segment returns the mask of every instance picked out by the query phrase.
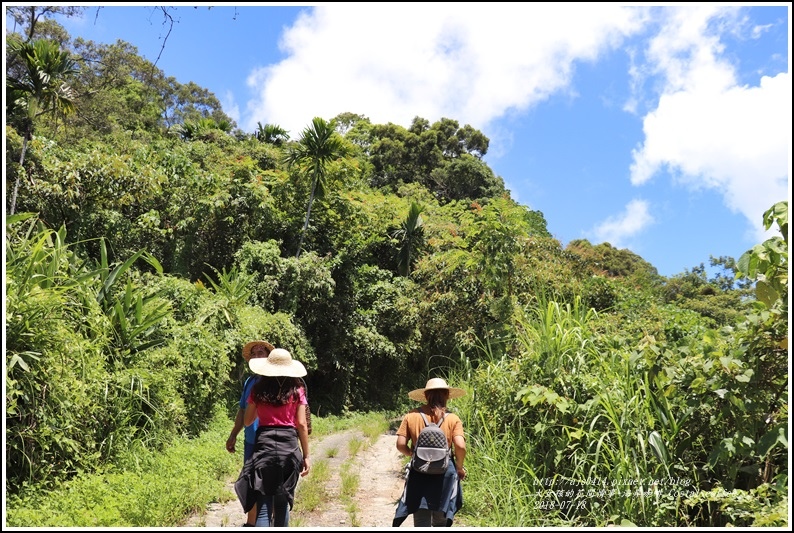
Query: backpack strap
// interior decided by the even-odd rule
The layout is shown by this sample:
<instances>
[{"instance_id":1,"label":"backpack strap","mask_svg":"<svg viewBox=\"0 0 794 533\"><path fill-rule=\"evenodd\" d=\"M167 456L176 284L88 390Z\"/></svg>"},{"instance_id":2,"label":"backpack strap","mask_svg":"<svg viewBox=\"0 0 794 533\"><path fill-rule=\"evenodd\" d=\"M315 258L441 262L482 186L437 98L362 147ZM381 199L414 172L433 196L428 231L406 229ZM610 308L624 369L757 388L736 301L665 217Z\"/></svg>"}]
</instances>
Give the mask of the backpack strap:
<instances>
[{"instance_id":1,"label":"backpack strap","mask_svg":"<svg viewBox=\"0 0 794 533\"><path fill-rule=\"evenodd\" d=\"M305 411L307 420L307 431L310 436L312 432L311 413L308 403L308 388L305 381L301 376L300 380L303 386L305 395L306 397L307 403L305 407Z\"/></svg>"},{"instance_id":2,"label":"backpack strap","mask_svg":"<svg viewBox=\"0 0 794 533\"><path fill-rule=\"evenodd\" d=\"M419 413L421 416L426 426L430 425L430 423L428 419L424 413L420 410ZM445 412L442 416L438 423L436 425L440 428L445 418L447 413Z\"/></svg>"}]
</instances>

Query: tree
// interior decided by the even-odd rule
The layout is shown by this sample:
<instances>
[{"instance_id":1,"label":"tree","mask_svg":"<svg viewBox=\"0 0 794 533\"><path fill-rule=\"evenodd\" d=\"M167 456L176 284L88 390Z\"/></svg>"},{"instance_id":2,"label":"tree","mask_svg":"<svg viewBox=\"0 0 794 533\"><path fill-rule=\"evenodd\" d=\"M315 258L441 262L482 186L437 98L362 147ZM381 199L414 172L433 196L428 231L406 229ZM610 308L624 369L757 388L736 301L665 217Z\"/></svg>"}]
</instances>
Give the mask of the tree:
<instances>
[{"instance_id":1,"label":"tree","mask_svg":"<svg viewBox=\"0 0 794 533\"><path fill-rule=\"evenodd\" d=\"M227 124L229 127L222 127L223 131L230 132L236 125L233 120L222 111L222 107L216 96L210 91L192 82L181 84L173 77L169 77L163 82L164 87L157 87L157 93L163 102L162 114L167 127L190 121L196 122L202 119L211 118L218 125ZM153 64L151 68L155 72Z\"/></svg>"},{"instance_id":2,"label":"tree","mask_svg":"<svg viewBox=\"0 0 794 533\"><path fill-rule=\"evenodd\" d=\"M592 272L596 274L611 277L658 277L658 271L640 256L627 249L617 249L607 242L601 243L594 246L587 239L572 239L566 247L566 251L570 252L581 258ZM704 277L703 282L707 282Z\"/></svg>"},{"instance_id":3,"label":"tree","mask_svg":"<svg viewBox=\"0 0 794 533\"><path fill-rule=\"evenodd\" d=\"M22 134L23 140L18 169L12 194L9 213L14 214L18 190L28 143L32 137L34 129L34 121L38 116L49 113L54 116L67 115L74 112L74 94L67 80L78 72L77 64L55 42L44 40L24 43L14 39L8 44L12 61L19 61L20 71L7 78L7 106L9 121Z\"/></svg>"},{"instance_id":4,"label":"tree","mask_svg":"<svg viewBox=\"0 0 794 533\"><path fill-rule=\"evenodd\" d=\"M13 18L15 26L19 25L25 33L25 42L30 42L35 37L41 37L44 32L39 24L44 24L46 27L46 18L55 15L61 15L67 17L80 16L86 7L68 6L54 6L24 5L22 6L10 6L6 8L6 14Z\"/></svg>"},{"instance_id":5,"label":"tree","mask_svg":"<svg viewBox=\"0 0 794 533\"><path fill-rule=\"evenodd\" d=\"M442 118L441 120L434 123L430 128L436 135L438 146L442 151L445 157L460 157L462 154L467 153L479 158L483 157L487 152L489 144L489 139L483 134L469 125L460 128L458 121L447 118ZM417 125L416 118L415 121L413 128Z\"/></svg>"},{"instance_id":6,"label":"tree","mask_svg":"<svg viewBox=\"0 0 794 533\"><path fill-rule=\"evenodd\" d=\"M515 293L513 285L516 274L518 257L521 251L521 242L528 234L524 217L525 208L516 204L506 197L492 199L484 208L477 209L477 215L467 238L471 244L471 249L475 252L469 260L469 267L476 275L489 295L489 299L504 295L510 298Z\"/></svg>"},{"instance_id":7,"label":"tree","mask_svg":"<svg viewBox=\"0 0 794 533\"><path fill-rule=\"evenodd\" d=\"M228 133L232 127L231 123L225 121L217 122L211 118L201 118L196 121L186 121L181 124L177 124L172 127L172 132L187 141L196 140L211 140L214 132Z\"/></svg>"},{"instance_id":8,"label":"tree","mask_svg":"<svg viewBox=\"0 0 794 533\"><path fill-rule=\"evenodd\" d=\"M79 58L80 72L72 84L77 96L78 112L69 119L69 125L78 130L71 132L82 138L98 138L105 134L116 131L130 131L135 135L160 133L177 125L212 120L216 125L215 129L229 133L236 126L235 122L223 112L221 104L212 92L193 83L181 84L173 77L168 76L151 62L139 56L137 48L129 43L119 40L112 44L98 43L77 38L73 44L73 55Z\"/></svg>"},{"instance_id":9,"label":"tree","mask_svg":"<svg viewBox=\"0 0 794 533\"><path fill-rule=\"evenodd\" d=\"M257 124L257 129L254 134L254 137L261 142L271 144L278 147L282 146L289 138L288 132L278 125L272 124L266 124L263 126L260 121Z\"/></svg>"},{"instance_id":10,"label":"tree","mask_svg":"<svg viewBox=\"0 0 794 533\"><path fill-rule=\"evenodd\" d=\"M337 115L332 121L336 131L342 136L346 136L358 123L363 122L370 125L369 119L363 115L357 114L350 112L344 112Z\"/></svg>"},{"instance_id":11,"label":"tree","mask_svg":"<svg viewBox=\"0 0 794 533\"><path fill-rule=\"evenodd\" d=\"M432 170L427 178L420 180L429 190L433 191L440 200L445 201L467 199L478 199L502 196L506 192L502 178L495 175L485 162L467 153L463 153L459 156L445 161L442 165Z\"/></svg>"},{"instance_id":12,"label":"tree","mask_svg":"<svg viewBox=\"0 0 794 533\"><path fill-rule=\"evenodd\" d=\"M489 140L482 133L468 125L461 128L457 121L445 118L431 125L426 119L415 117L409 129L394 124L376 125L371 128L372 141L369 153L373 169L371 183L373 187L389 187L395 190L402 184L420 182L444 200L500 195L504 190L502 179L493 175L493 171L483 164L480 159L487 153Z\"/></svg>"},{"instance_id":13,"label":"tree","mask_svg":"<svg viewBox=\"0 0 794 533\"><path fill-rule=\"evenodd\" d=\"M326 165L330 162L345 155L346 149L343 140L335 131L331 123L319 117L315 117L310 127L305 128L298 142L288 150L285 161L288 166L301 165L307 165L312 174L312 182L305 220L296 253L296 258L300 256L302 244L308 227L312 206L315 196L320 197L324 196L326 169Z\"/></svg>"},{"instance_id":14,"label":"tree","mask_svg":"<svg viewBox=\"0 0 794 533\"><path fill-rule=\"evenodd\" d=\"M412 202L408 216L401 224L400 228L394 232L393 237L401 241L401 245L398 255L398 271L401 276L408 276L415 260L415 254L424 241L424 229L421 214L424 210L422 206L416 202Z\"/></svg>"}]
</instances>

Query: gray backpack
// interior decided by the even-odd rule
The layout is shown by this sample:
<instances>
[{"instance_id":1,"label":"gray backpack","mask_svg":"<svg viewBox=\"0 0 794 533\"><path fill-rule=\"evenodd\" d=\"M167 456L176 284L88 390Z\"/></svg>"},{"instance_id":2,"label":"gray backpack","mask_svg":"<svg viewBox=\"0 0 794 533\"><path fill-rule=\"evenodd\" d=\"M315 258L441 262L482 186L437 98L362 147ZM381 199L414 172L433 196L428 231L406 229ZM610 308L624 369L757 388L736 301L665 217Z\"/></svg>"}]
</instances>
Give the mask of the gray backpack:
<instances>
[{"instance_id":1,"label":"gray backpack","mask_svg":"<svg viewBox=\"0 0 794 533\"><path fill-rule=\"evenodd\" d=\"M440 428L446 415L444 414L438 424L430 423L424 413L420 412L426 426L419 433L410 463L410 468L415 471L426 474L445 474L450 460L450 454L445 433Z\"/></svg>"}]
</instances>

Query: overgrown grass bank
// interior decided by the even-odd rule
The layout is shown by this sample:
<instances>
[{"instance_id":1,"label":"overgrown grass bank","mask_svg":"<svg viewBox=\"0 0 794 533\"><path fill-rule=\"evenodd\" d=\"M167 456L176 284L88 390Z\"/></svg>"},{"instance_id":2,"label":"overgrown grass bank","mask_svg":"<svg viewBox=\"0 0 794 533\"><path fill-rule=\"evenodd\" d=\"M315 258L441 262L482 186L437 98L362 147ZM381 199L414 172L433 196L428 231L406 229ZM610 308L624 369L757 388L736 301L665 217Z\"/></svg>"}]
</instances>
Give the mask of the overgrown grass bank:
<instances>
[{"instance_id":1,"label":"overgrown grass bank","mask_svg":"<svg viewBox=\"0 0 794 533\"><path fill-rule=\"evenodd\" d=\"M208 431L193 439L179 438L162 452L153 452L143 449L131 449L117 466L102 472L80 475L50 491L25 491L18 497L9 497L6 504L6 525L14 527L161 527L177 525L192 513L219 499L234 497L225 487L226 480L239 472L242 459L242 446L238 446L238 453L228 454L223 446L233 422L220 410L213 418Z\"/></svg>"},{"instance_id":2,"label":"overgrown grass bank","mask_svg":"<svg viewBox=\"0 0 794 533\"><path fill-rule=\"evenodd\" d=\"M753 375L783 364L786 352L757 346L757 333L733 335L731 330L709 331L696 326L672 339L657 340L640 329L633 339L626 323L613 330L593 311L549 301L517 319L515 341L522 347L519 357L490 358L475 368L463 364L447 378L451 385L464 387L469 394L451 403L464 422L467 439L466 479L461 517L468 525L495 527L610 527L787 526L788 491L787 444L782 423L788 419L786 407L763 420L764 409L788 393L785 382L770 393L746 385Z\"/></svg>"},{"instance_id":3,"label":"overgrown grass bank","mask_svg":"<svg viewBox=\"0 0 794 533\"><path fill-rule=\"evenodd\" d=\"M154 452L139 448L130 449L115 468L96 473L81 475L49 491L31 490L8 498L6 505L6 525L12 527L171 527L180 525L190 516L213 502L237 498L226 487L227 480L236 476L241 469L243 445L239 445L235 454L226 453L224 445L233 422L224 411L218 410L212 420L209 429L195 439L181 438L176 440L162 452ZM353 427L360 427L366 435L382 433L389 424L383 414L370 413L338 417L313 417L312 440ZM320 483L320 464L316 464L313 478Z\"/></svg>"}]
</instances>

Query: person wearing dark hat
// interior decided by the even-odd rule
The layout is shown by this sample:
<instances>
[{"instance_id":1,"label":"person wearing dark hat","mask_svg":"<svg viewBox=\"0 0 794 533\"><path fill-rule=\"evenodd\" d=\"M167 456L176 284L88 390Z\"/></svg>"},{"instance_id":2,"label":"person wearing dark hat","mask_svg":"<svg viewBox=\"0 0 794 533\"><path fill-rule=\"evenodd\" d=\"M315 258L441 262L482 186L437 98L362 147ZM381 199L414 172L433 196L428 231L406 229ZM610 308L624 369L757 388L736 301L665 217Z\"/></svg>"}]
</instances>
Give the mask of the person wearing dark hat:
<instances>
[{"instance_id":1,"label":"person wearing dark hat","mask_svg":"<svg viewBox=\"0 0 794 533\"><path fill-rule=\"evenodd\" d=\"M310 469L309 439L306 413L307 397L302 378L307 372L302 363L292 359L289 351L275 347L266 358L250 358L249 363L250 370L260 376L249 395L243 421L246 426L258 421L253 454L250 460L246 461L235 485L235 490L246 514L256 505L257 513L255 525L259 527L285 527L289 525L289 511L293 508L295 491L299 478L308 474Z\"/></svg>"},{"instance_id":2,"label":"person wearing dark hat","mask_svg":"<svg viewBox=\"0 0 794 533\"><path fill-rule=\"evenodd\" d=\"M244 462L251 458L254 449L255 433L258 425L256 421L248 426L244 426L243 419L248 398L254 385L260 377L256 374L252 374L245 381L233 427L226 443L226 448L229 453L234 453L237 436L244 427ZM242 351L242 356L246 364L253 358L266 358L274 348L268 341L258 340L245 344ZM248 513L246 522L243 526L254 527L257 515L257 510L255 505Z\"/></svg>"},{"instance_id":3,"label":"person wearing dark hat","mask_svg":"<svg viewBox=\"0 0 794 533\"><path fill-rule=\"evenodd\" d=\"M454 453L444 474L428 474L407 468L404 491L397 505L392 527L399 527L409 514L413 514L414 527L451 526L455 513L462 507L463 501L460 481L467 475L464 466L466 447L462 421L455 413L447 412L446 405L449 399L459 398L465 395L465 390L448 386L443 378L433 378L428 380L425 387L411 391L407 396L413 400L423 402L421 406L407 413L403 419L397 433L397 450L402 454L411 458L419 433L426 426L422 414L432 423L439 424L446 436L448 448L454 446Z\"/></svg>"}]
</instances>

